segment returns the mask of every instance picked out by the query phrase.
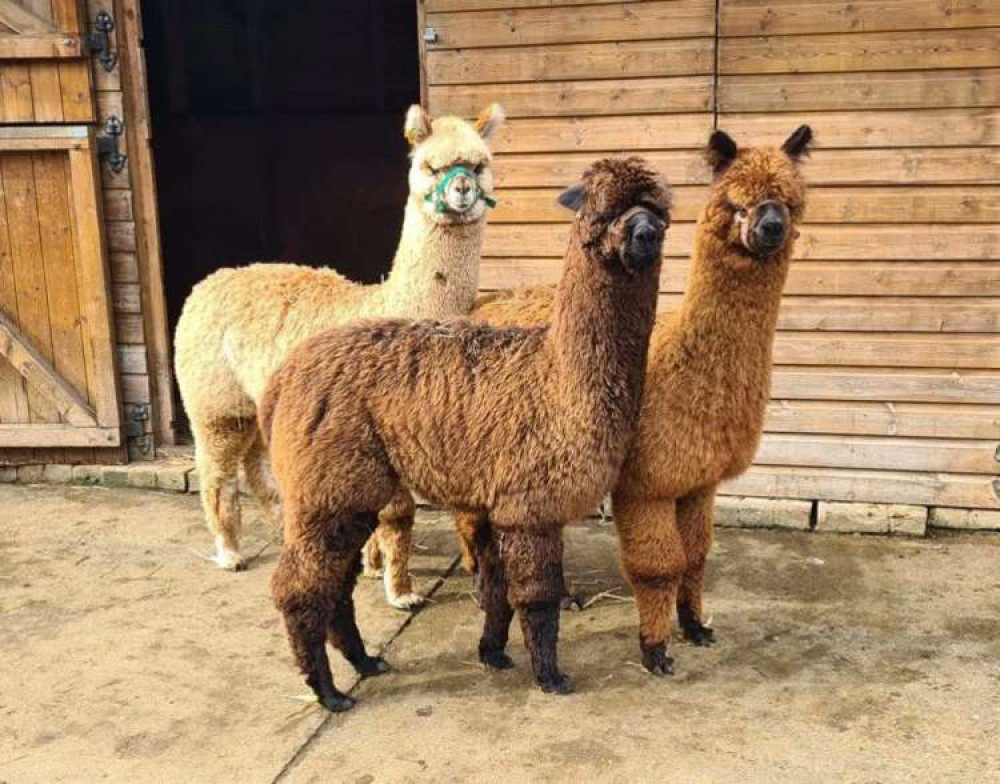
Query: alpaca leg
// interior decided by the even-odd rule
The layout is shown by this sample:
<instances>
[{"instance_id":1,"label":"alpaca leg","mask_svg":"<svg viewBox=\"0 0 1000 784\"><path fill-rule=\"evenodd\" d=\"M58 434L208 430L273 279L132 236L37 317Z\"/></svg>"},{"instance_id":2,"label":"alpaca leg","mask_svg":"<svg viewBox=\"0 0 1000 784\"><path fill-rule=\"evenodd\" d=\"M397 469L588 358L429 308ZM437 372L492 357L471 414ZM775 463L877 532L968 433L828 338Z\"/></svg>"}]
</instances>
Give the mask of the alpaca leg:
<instances>
[{"instance_id":1,"label":"alpaca leg","mask_svg":"<svg viewBox=\"0 0 1000 784\"><path fill-rule=\"evenodd\" d=\"M480 606L485 612L484 630L479 645L479 659L488 668L500 670L512 667L513 662L505 651L509 635L509 629L514 613L507 596L508 587L495 536L488 524L481 524L474 529L472 545L475 549L474 561L478 563L479 593Z\"/></svg>"},{"instance_id":2,"label":"alpaca leg","mask_svg":"<svg viewBox=\"0 0 1000 784\"><path fill-rule=\"evenodd\" d=\"M456 512L454 518L456 529L459 536L461 555L461 563L464 570L469 574L477 574L477 548L476 539L477 531L486 521L479 514L472 512Z\"/></svg>"},{"instance_id":3,"label":"alpaca leg","mask_svg":"<svg viewBox=\"0 0 1000 784\"><path fill-rule=\"evenodd\" d=\"M194 426L196 467L200 485L200 495L208 526L215 536L216 554L214 562L223 569L241 571L247 564L239 551L239 537L241 529L241 514L237 476L239 463L253 438L257 427L253 420L229 419Z\"/></svg>"},{"instance_id":4,"label":"alpaca leg","mask_svg":"<svg viewBox=\"0 0 1000 784\"><path fill-rule=\"evenodd\" d=\"M687 565L681 580L677 600L678 619L685 637L697 645L708 646L715 642L714 631L703 624L703 587L706 563L712 540L715 487L678 499L677 510L678 527L683 541Z\"/></svg>"},{"instance_id":5,"label":"alpaca leg","mask_svg":"<svg viewBox=\"0 0 1000 784\"><path fill-rule=\"evenodd\" d=\"M380 558L384 564L384 586L388 603L395 608L409 611L423 606L426 600L423 596L413 590L412 579L409 572L409 563L412 547L412 533L414 524L415 506L412 496L405 488L398 488L390 503L380 510L378 517L379 523L373 540L380 553Z\"/></svg>"},{"instance_id":6,"label":"alpaca leg","mask_svg":"<svg viewBox=\"0 0 1000 784\"><path fill-rule=\"evenodd\" d=\"M517 611L526 647L529 653L536 680L545 693L568 694L573 690L572 680L558 669L557 650L560 609L560 602L566 593L562 567L562 529L558 525L545 528L521 529L513 528L498 533L498 547L508 583L508 599Z\"/></svg>"},{"instance_id":7,"label":"alpaca leg","mask_svg":"<svg viewBox=\"0 0 1000 784\"><path fill-rule=\"evenodd\" d=\"M677 527L675 502L671 499L652 501L633 501L615 496L614 517L620 543L622 570L635 596L639 617L639 639L643 666L654 675L661 676L673 673L673 660L667 653L667 641L672 625L672 613L686 561L681 537Z\"/></svg>"},{"instance_id":8,"label":"alpaca leg","mask_svg":"<svg viewBox=\"0 0 1000 784\"><path fill-rule=\"evenodd\" d=\"M353 593L360 568L360 553L356 556L353 566L349 569L340 598L336 605L328 627L328 639L333 646L340 651L362 677L375 676L389 671L389 664L380 656L369 656L366 650L356 622ZM362 521L363 525L374 527L376 519L372 514L367 522Z\"/></svg>"},{"instance_id":9,"label":"alpaca leg","mask_svg":"<svg viewBox=\"0 0 1000 784\"><path fill-rule=\"evenodd\" d=\"M282 527L280 497L267 458L267 450L258 427L255 436L244 454L242 462L247 483L251 492L257 501L266 517L270 518L278 530Z\"/></svg>"},{"instance_id":10,"label":"alpaca leg","mask_svg":"<svg viewBox=\"0 0 1000 784\"><path fill-rule=\"evenodd\" d=\"M382 553L379 541L380 532L377 527L375 532L369 539L362 551L362 575L367 578L376 579L382 579L384 566Z\"/></svg>"},{"instance_id":11,"label":"alpaca leg","mask_svg":"<svg viewBox=\"0 0 1000 784\"><path fill-rule=\"evenodd\" d=\"M376 517L372 514L329 519L304 525L299 521L292 521L288 529L303 532L298 540L287 545L280 555L271 583L273 597L284 618L290 645L297 664L320 703L330 711L339 712L351 708L356 702L336 689L325 649L326 638L331 635L340 649L349 651L354 663L363 661L357 650L365 651L354 620L351 592L361 549L371 532Z\"/></svg>"}]
</instances>

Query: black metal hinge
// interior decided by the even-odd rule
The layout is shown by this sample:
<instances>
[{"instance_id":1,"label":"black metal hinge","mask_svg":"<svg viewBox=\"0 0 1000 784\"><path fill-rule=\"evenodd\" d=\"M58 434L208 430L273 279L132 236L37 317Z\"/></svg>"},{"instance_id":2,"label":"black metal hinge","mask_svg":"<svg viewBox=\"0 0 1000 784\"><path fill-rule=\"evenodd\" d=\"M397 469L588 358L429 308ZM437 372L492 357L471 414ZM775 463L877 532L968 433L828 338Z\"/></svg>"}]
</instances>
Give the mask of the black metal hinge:
<instances>
[{"instance_id":1,"label":"black metal hinge","mask_svg":"<svg viewBox=\"0 0 1000 784\"><path fill-rule=\"evenodd\" d=\"M121 119L113 115L107 118L105 125L105 134L98 137L97 142L98 155L106 160L111 170L115 173L120 173L125 167L127 160L127 156L119 151L119 140L124 130L124 124Z\"/></svg>"},{"instance_id":2,"label":"black metal hinge","mask_svg":"<svg viewBox=\"0 0 1000 784\"><path fill-rule=\"evenodd\" d=\"M118 62L118 54L111 49L110 33L115 29L114 18L106 11L101 11L97 15L93 24L93 30L85 39L85 44L88 51L98 56L98 61L106 72L112 71Z\"/></svg>"}]
</instances>

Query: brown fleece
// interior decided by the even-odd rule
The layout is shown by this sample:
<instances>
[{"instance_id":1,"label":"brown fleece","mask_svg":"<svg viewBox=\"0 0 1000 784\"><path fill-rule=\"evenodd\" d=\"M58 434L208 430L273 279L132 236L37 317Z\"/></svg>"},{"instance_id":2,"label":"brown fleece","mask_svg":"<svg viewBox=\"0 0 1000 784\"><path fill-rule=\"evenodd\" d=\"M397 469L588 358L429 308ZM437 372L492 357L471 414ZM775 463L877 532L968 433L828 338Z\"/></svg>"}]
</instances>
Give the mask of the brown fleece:
<instances>
[{"instance_id":1,"label":"brown fleece","mask_svg":"<svg viewBox=\"0 0 1000 784\"><path fill-rule=\"evenodd\" d=\"M284 502L286 547L272 581L275 600L285 619L298 664L323 704L335 711L350 707L334 688L323 655L321 630L354 613L350 590L358 557L377 513L403 484L438 504L487 516L508 586L506 599L519 613L538 681L544 690L565 692L570 682L556 668L555 647L561 591L561 526L593 508L615 481L638 419L649 337L655 316L662 238L669 204L665 185L639 158L594 163L575 194L580 199L550 324L531 328L499 328L469 323L386 321L329 331L298 346L271 379L260 404L261 428L269 438L273 470ZM657 225L654 244L644 264L625 252L633 240L627 219L638 208ZM377 667L357 653L362 666Z\"/></svg>"},{"instance_id":2,"label":"brown fleece","mask_svg":"<svg viewBox=\"0 0 1000 784\"><path fill-rule=\"evenodd\" d=\"M684 636L697 644L711 644L715 634L704 625L702 598L705 563L712 541L714 497L719 483L749 468L760 439L770 390L772 348L780 300L807 195L799 164L811 140L811 131L803 126L780 148L738 148L725 134L715 134L708 152L716 178L698 222L693 261L685 298L678 312L659 317L653 333L638 437L628 455L613 494L613 513L620 540L622 569L637 598L643 663L657 675L673 671L665 647L676 607ZM501 325L545 323L552 314L553 288L535 287L481 297L472 318ZM789 227L782 246L770 255L755 252L743 226L752 221L759 204L768 200L778 201L787 212ZM476 520L460 514L455 518L463 541L463 564L476 568L470 537Z\"/></svg>"}]
</instances>

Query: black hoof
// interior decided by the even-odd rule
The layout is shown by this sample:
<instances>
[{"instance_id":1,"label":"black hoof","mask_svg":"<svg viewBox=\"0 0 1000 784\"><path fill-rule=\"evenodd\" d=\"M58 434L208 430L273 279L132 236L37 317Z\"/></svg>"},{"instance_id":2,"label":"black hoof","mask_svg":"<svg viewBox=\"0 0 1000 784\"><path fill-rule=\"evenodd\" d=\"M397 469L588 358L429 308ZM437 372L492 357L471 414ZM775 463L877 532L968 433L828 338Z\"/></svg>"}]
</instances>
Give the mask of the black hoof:
<instances>
[{"instance_id":1,"label":"black hoof","mask_svg":"<svg viewBox=\"0 0 1000 784\"><path fill-rule=\"evenodd\" d=\"M368 657L360 663L356 668L358 673L364 678L377 676L388 672L391 668L388 662L380 656Z\"/></svg>"},{"instance_id":2,"label":"black hoof","mask_svg":"<svg viewBox=\"0 0 1000 784\"><path fill-rule=\"evenodd\" d=\"M582 610L583 603L579 597L574 595L566 595L560 601L560 609L564 611L569 611L578 612Z\"/></svg>"},{"instance_id":3,"label":"black hoof","mask_svg":"<svg viewBox=\"0 0 1000 784\"><path fill-rule=\"evenodd\" d=\"M539 680L539 686L544 693L560 695L568 695L574 691L574 685L572 679L568 676L564 674L560 674L550 680Z\"/></svg>"},{"instance_id":4,"label":"black hoof","mask_svg":"<svg viewBox=\"0 0 1000 784\"><path fill-rule=\"evenodd\" d=\"M344 712L353 708L356 704L356 700L346 695L337 693L326 696L318 696L318 701L324 708L333 713L337 713Z\"/></svg>"},{"instance_id":5,"label":"black hoof","mask_svg":"<svg viewBox=\"0 0 1000 784\"><path fill-rule=\"evenodd\" d=\"M674 661L666 652L666 648L665 643L659 643L648 647L644 645L642 647L642 664L645 669L652 674L659 677L674 674Z\"/></svg>"},{"instance_id":6,"label":"black hoof","mask_svg":"<svg viewBox=\"0 0 1000 784\"><path fill-rule=\"evenodd\" d=\"M247 571L249 563L245 560L241 560L233 566L232 571L237 572L242 572Z\"/></svg>"},{"instance_id":7,"label":"black hoof","mask_svg":"<svg viewBox=\"0 0 1000 784\"><path fill-rule=\"evenodd\" d=\"M684 638L698 646L705 647L712 646L716 641L713 629L702 624L696 620L690 622L683 627Z\"/></svg>"},{"instance_id":8,"label":"black hoof","mask_svg":"<svg viewBox=\"0 0 1000 784\"><path fill-rule=\"evenodd\" d=\"M504 651L481 651L479 655L481 663L487 668L495 670L506 670L514 667L514 662Z\"/></svg>"}]
</instances>

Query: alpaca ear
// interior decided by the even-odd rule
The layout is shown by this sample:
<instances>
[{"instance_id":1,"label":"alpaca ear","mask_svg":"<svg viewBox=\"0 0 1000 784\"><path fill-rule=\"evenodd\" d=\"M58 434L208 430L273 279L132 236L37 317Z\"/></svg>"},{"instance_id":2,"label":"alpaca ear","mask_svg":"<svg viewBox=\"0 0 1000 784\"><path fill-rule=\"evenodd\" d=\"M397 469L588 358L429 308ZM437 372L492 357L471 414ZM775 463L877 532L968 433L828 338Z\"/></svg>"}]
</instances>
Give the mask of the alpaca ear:
<instances>
[{"instance_id":1,"label":"alpaca ear","mask_svg":"<svg viewBox=\"0 0 1000 784\"><path fill-rule=\"evenodd\" d=\"M560 205L575 212L579 210L582 205L585 192L585 187L582 183L578 183L569 187L558 196L557 200Z\"/></svg>"},{"instance_id":2,"label":"alpaca ear","mask_svg":"<svg viewBox=\"0 0 1000 784\"><path fill-rule=\"evenodd\" d=\"M722 174L729 166L738 154L738 148L736 143L725 131L715 130L711 136L705 154L708 163L711 167L715 176Z\"/></svg>"},{"instance_id":3,"label":"alpaca ear","mask_svg":"<svg viewBox=\"0 0 1000 784\"><path fill-rule=\"evenodd\" d=\"M411 146L414 147L420 144L430 136L432 131L431 118L419 104L413 104L407 112L404 128L404 136Z\"/></svg>"},{"instance_id":4,"label":"alpaca ear","mask_svg":"<svg viewBox=\"0 0 1000 784\"><path fill-rule=\"evenodd\" d=\"M802 125L792 133L784 143L781 148L793 161L798 162L809 155L811 145L814 139L812 129L807 125Z\"/></svg>"},{"instance_id":5,"label":"alpaca ear","mask_svg":"<svg viewBox=\"0 0 1000 784\"><path fill-rule=\"evenodd\" d=\"M484 109L477 117L474 122L475 129L484 140L488 140L505 121L506 117L504 110L499 104L493 103Z\"/></svg>"}]
</instances>

